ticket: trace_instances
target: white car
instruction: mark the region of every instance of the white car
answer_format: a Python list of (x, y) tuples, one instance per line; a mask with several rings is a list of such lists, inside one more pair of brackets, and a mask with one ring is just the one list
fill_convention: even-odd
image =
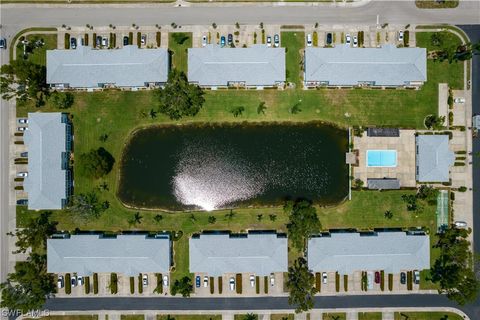
[(312, 36), (311, 34), (307, 34), (306, 43), (307, 41), (307, 46), (312, 46)]
[(275, 277), (273, 273), (271, 273), (270, 276), (270, 285), (273, 286), (275, 285)]
[(17, 131), (22, 132), (28, 130), (28, 127), (17, 127)]
[(203, 286), (206, 287), (208, 287), (208, 276), (204, 276)]
[(461, 104), (465, 103), (465, 98), (461, 97), (458, 97), (454, 99), (454, 103)]
[(400, 42), (404, 40), (404, 33), (401, 29), (398, 33), (398, 41), (400, 41)]
[(105, 37), (104, 38), (103, 36), (102, 41), (101, 43), (103, 47), (109, 46), (108, 45), (108, 39)]
[(57, 287), (60, 288), (58, 289), (63, 288), (64, 284), (64, 278), (62, 275), (58, 276), (57, 285)]
[(207, 44), (207, 36), (203, 35), (205, 36), (202, 36), (202, 46), (206, 46)]
[(327, 284), (328, 279), (327, 274), (328, 273), (324, 272), (322, 274), (322, 280), (323, 284)]
[(250, 275), (250, 283), (251, 287), (254, 287), (255, 285), (255, 277), (254, 275)]
[(272, 41), (271, 36), (267, 36), (266, 43), (267, 41), (267, 46), (270, 47), (272, 46)]
[(414, 270), (413, 273), (414, 283), (416, 284), (420, 284), (420, 272), (418, 270)]
[(367, 275), (367, 286), (369, 290), (373, 289), (373, 272), (368, 272)]
[(83, 283), (83, 278), (82, 276), (78, 276), (77, 278), (77, 282), (78, 286), (79, 286), (83, 285), (84, 281)]
[(144, 45), (146, 44), (146, 35), (144, 34), (142, 35), (141, 36), (141, 44)]
[(235, 290), (235, 278), (231, 277), (229, 283), (230, 289), (231, 291)]
[(358, 40), (357, 36), (353, 36), (353, 47), (358, 47)]
[(28, 176), (28, 172), (18, 172), (16, 176), (18, 177), (22, 177), (23, 178)]
[(454, 224), (456, 228), (467, 228), (467, 223), (463, 221), (455, 221)]
[(148, 285), (148, 276), (147, 274), (143, 274), (142, 279), (143, 287), (149, 286)]
[(351, 38), (350, 34), (346, 34), (346, 39), (345, 37), (346, 44), (350, 45), (351, 43)]
[(164, 287), (168, 287), (169, 285), (169, 279), (167, 275), (164, 275), (163, 278), (163, 285)]
[(28, 119), (26, 118), (19, 118), (18, 121), (19, 124), (28, 124)]

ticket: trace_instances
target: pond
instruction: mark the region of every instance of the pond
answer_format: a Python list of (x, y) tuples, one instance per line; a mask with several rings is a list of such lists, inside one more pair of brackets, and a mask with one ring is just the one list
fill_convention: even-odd
[(348, 195), (348, 167), (345, 163), (348, 141), (347, 131), (322, 124), (297, 125), (293, 124), (244, 124), (238, 125), (221, 124), (217, 125), (197, 125), (152, 127), (136, 131), (127, 144), (122, 157), (118, 197), (127, 206), (156, 209), (178, 210), (197, 209), (210, 210), (251, 205), (263, 206), (281, 204), (285, 199), (306, 198), (323, 205), (334, 204), (343, 200)]

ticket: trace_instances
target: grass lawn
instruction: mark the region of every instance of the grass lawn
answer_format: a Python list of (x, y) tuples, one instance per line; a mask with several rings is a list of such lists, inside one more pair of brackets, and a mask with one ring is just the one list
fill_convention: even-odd
[(322, 319), (325, 320), (346, 320), (346, 313), (323, 313), (323, 315)]
[(188, 68), (188, 48), (192, 48), (192, 33), (174, 32), (176, 33), (169, 33), (169, 50), (173, 52), (172, 59), (172, 67), (184, 72), (186, 75)]
[(145, 318), (145, 316), (143, 315), (121, 315), (121, 320), (144, 320)]
[(369, 312), (365, 313), (363, 312), (359, 312), (358, 315), (358, 320), (382, 320), (382, 313), (380, 312)]
[(271, 314), (270, 319), (271, 320), (294, 320), (294, 314)]
[(394, 319), (397, 320), (453, 320), (459, 320), (464, 319), (459, 315), (454, 313), (446, 312), (396, 312), (394, 315)]
[(94, 320), (98, 319), (98, 316), (96, 315), (63, 315), (61, 316), (51, 316), (43, 317), (40, 319), (49, 320)]
[(455, 8), (459, 5), (459, 0), (446, 0), (442, 2), (439, 2), (435, 0), (416, 0), (415, 3), (418, 8), (425, 9), (432, 9), (451, 8)]
[[(31, 62), (45, 66), (46, 64), (46, 50), (51, 50), (57, 48), (57, 34), (31, 34), (26, 36), (26, 40), (33, 40), (42, 39), (45, 43), (42, 47), (34, 49), (32, 53), (28, 55), (28, 58)], [(23, 44), (19, 43), (16, 49), (16, 53), (17, 59), (22, 58), (23, 54)]]
[(305, 43), (305, 32), (281, 32), (281, 41), (282, 47), (286, 47), (286, 65), (287, 81), (295, 84), (297, 88), (302, 88), (302, 81), (301, 68), (302, 60), (301, 58)]
[(165, 315), (157, 315), (157, 320), (221, 320), (223, 316), (219, 315), (193, 315), (187, 314), (189, 315), (169, 315), (171, 316)]

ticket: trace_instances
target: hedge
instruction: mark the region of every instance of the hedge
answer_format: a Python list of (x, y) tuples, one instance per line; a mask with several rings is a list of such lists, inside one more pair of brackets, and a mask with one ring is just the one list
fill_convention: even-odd
[(318, 292), (322, 291), (321, 290), (321, 275), (318, 271), (316, 274), (315, 272), (315, 287)]
[(143, 283), (142, 274), (140, 273), (138, 277), (138, 291), (141, 295), (143, 292)]
[(264, 276), (264, 293), (267, 294), (268, 294), (268, 276)]
[(88, 46), (89, 42), (89, 35), (87, 32), (84, 37), (84, 42), (85, 46)]
[(384, 275), (384, 271), (382, 271), (384, 270), (380, 271), (380, 287), (381, 291), (384, 291), (385, 288), (384, 284), (385, 286)]
[(388, 285), (389, 291), (392, 291), (393, 289), (393, 274), (389, 273), (388, 276)]
[(162, 274), (160, 273), (156, 273), (156, 276), (157, 282), (155, 291), (159, 294), (162, 294), (163, 292), (163, 287)]
[(409, 31), (407, 30), (408, 31), (404, 31), (404, 46), (407, 47), (409, 46)]
[(133, 32), (129, 32), (129, 45), (132, 45), (133, 43)]
[(116, 273), (111, 273), (110, 282), (110, 286), (111, 294), (117, 294), (118, 292), (118, 278)]
[(85, 286), (84, 284), (85, 290), (85, 294), (89, 294), (90, 292), (90, 280), (89, 276), (88, 276), (84, 277)]
[(65, 33), (64, 44), (65, 49), (70, 49), (70, 35), (69, 33)]
[(348, 275), (344, 275), (343, 279), (344, 281), (344, 291), (347, 292), (348, 290)]
[(98, 275), (99, 274), (95, 273), (93, 275), (93, 282), (94, 290), (94, 294), (98, 294)]
[(242, 294), (242, 275), (241, 273), (237, 273), (236, 276), (236, 290), (237, 294)]
[(156, 39), (157, 47), (160, 47), (161, 45), (161, 34), (160, 32), (156, 32)]
[(92, 43), (93, 48), (96, 48), (96, 40), (97, 36), (95, 32), (94, 34), (93, 32)]
[(340, 290), (340, 276), (337, 271), (335, 275), (336, 288), (336, 292), (339, 292)]
[(135, 293), (134, 286), (134, 277), (130, 277), (130, 293), (133, 294)]
[(214, 286), (215, 288), (214, 283), (214, 277), (210, 277), (210, 293), (213, 294), (214, 294)]
[(407, 290), (412, 290), (413, 288), (413, 282), (412, 284), (413, 278), (413, 273), (412, 271), (408, 271), (407, 274)]
[(139, 49), (141, 46), (141, 32), (137, 32), (137, 45)]
[(66, 274), (65, 275), (65, 293), (67, 294), (71, 294), (71, 277), (69, 273), (68, 273)]
[(367, 291), (367, 281), (368, 283), (367, 275), (365, 271), (362, 271), (362, 275), (361, 284), (362, 291)]
[(219, 294), (222, 294), (223, 288), (223, 279), (220, 275), (220, 277), (218, 277), (218, 288)]
[(313, 33), (313, 46), (316, 47), (318, 46), (318, 34), (315, 30)]
[(260, 292), (260, 279), (259, 281), (260, 277), (258, 276), (257, 275), (255, 281), (256, 281), (255, 285), (256, 283), (256, 293), (259, 294)]

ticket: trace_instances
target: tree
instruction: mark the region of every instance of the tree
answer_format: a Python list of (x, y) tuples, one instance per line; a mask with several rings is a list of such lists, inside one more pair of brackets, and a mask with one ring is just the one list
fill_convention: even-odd
[(293, 114), (297, 114), (302, 111), (300, 107), (301, 103), (299, 102), (298, 102), (290, 108), (290, 113)]
[(264, 114), (265, 116), (265, 112), (267, 108), (265, 102), (263, 101), (261, 102), (260, 102), (257, 108), (257, 114)]
[(258, 315), (251, 313), (247, 313), (249, 314), (244, 315), (243, 320), (258, 320)]
[(79, 157), (79, 167), (81, 172), (84, 176), (97, 179), (104, 176), (110, 172), (115, 162), (115, 160), (111, 154), (107, 150), (102, 147), (95, 150), (93, 148), (90, 152), (81, 154)]
[(67, 109), (71, 107), (73, 105), (74, 101), (74, 96), (72, 93), (68, 92), (61, 92), (55, 91), (51, 96), (50, 98), (54, 106), (60, 109)]
[(189, 83), (185, 74), (174, 69), (170, 72), (167, 83), (163, 89), (158, 89), (159, 107), (159, 112), (167, 115), (171, 120), (178, 120), (185, 116), (195, 116), (201, 109), (205, 100), (203, 96), (204, 92), (199, 86)]
[(236, 214), (237, 213), (233, 212), (233, 210), (230, 210), (230, 212), (226, 214), (225, 215), (225, 216), (229, 221), (233, 219)]
[(179, 293), (184, 297), (189, 297), (191, 292), (193, 291), (193, 287), (192, 282), (190, 277), (186, 276), (179, 280), (178, 279), (173, 283), (171, 291), (171, 292), (174, 297), (177, 293)]
[(134, 225), (141, 224), (143, 217), (139, 212), (136, 212), (133, 217), (128, 220), (128, 222), (130, 225)]
[(421, 185), (417, 192), (416, 196), (418, 199), (425, 200), (430, 202), (432, 201), (436, 201), (436, 199), (439, 193), (439, 190), (434, 188), (434, 187), (426, 185)]
[(434, 130), (442, 129), (445, 119), (445, 117), (444, 116), (440, 117), (435, 115), (429, 115), (425, 118), (424, 122), (425, 126), (429, 129), (436, 129)]
[(49, 237), (57, 232), (56, 225), (57, 227), (58, 222), (50, 221), (51, 212), (43, 212), (38, 216), (30, 220), (23, 229), (16, 229), (15, 233), (10, 233), (8, 234), (17, 238), (15, 245), (19, 249), (13, 252), (16, 253), (25, 253), (30, 246), (34, 250), (40, 249), (44, 250), (46, 247), (46, 241)]
[(102, 212), (106, 210), (102, 203), (100, 203), (96, 193), (94, 192), (90, 192), (85, 194), (82, 193), (77, 195), (73, 195), (70, 200), (70, 204), (69, 205), (68, 210), (72, 212), (77, 216), (82, 219), (98, 218)]
[(208, 221), (210, 224), (214, 224), (216, 221), (216, 217), (214, 216), (210, 216), (208, 217)]
[(35, 253), (31, 253), (27, 260), (23, 262), (17, 262), (15, 265), (15, 272), (8, 275), (6, 282), (0, 284), (2, 299), (0, 303), (0, 307), (4, 307), (13, 310), (20, 310), (23, 312), (36, 309), (41, 309), (45, 302), (45, 298), (49, 295), (55, 292), (55, 285), (53, 275), (47, 273), (46, 255), (39, 255)]
[(440, 286), (439, 293), (446, 293), (448, 298), (455, 301), (461, 305), (474, 301), (480, 289), (480, 284), (474, 272), (473, 264), (474, 260), (470, 247), (470, 242), (466, 239), (472, 230), (459, 229), (453, 227), (445, 229), (440, 235), (437, 243), (433, 246), (440, 249), (440, 255), (435, 262), (430, 272), (432, 281)]
[(417, 203), (417, 199), (416, 195), (410, 194), (404, 194), (403, 196), (402, 194), (402, 199), (407, 205), (407, 211), (421, 211), (418, 209), (422, 207)]
[(289, 267), (286, 285), (290, 292), (289, 299), (289, 304), (296, 306), (296, 312), (300, 312), (307, 311), (312, 308), (314, 304), (313, 297), (317, 291), (314, 285), (315, 278), (313, 274), (309, 271), (307, 261), (301, 257), (294, 261), (293, 266)]
[(309, 201), (301, 200), (294, 203), (292, 201), (288, 201), (284, 207), (284, 210), (289, 213), (289, 223), (287, 224), (288, 236), (291, 239), (293, 246), (302, 251), (303, 251), (305, 244), (305, 240), (311, 235), (320, 232), (321, 225), (317, 215), (316, 210)]
[(355, 179), (354, 181), (353, 188), (359, 190), (364, 186), (364, 182), (360, 179)]
[(236, 117), (241, 116), (245, 109), (243, 106), (240, 106), (232, 108), (230, 112), (232, 113), (234, 117)]
[(257, 220), (260, 221), (263, 219), (263, 214), (258, 214), (257, 216)]
[(159, 222), (163, 220), (163, 216), (160, 214), (156, 214), (154, 217), (155, 222), (159, 223)]
[(276, 221), (277, 215), (273, 214), (271, 214), (270, 213), (269, 218), (272, 222)]
[(24, 101), (31, 99), (37, 100), (43, 103), (43, 97), (48, 91), (48, 87), (46, 83), (46, 70), (45, 66), (38, 65), (33, 63), (28, 60), (21, 59), (17, 59), (8, 64), (1, 66), (0, 71), (0, 90), (2, 98), (6, 100), (9, 100), (15, 97), (19, 100)]
[(393, 218), (393, 212), (389, 210), (385, 211), (384, 214), (385, 218), (389, 219), (389, 220)]

